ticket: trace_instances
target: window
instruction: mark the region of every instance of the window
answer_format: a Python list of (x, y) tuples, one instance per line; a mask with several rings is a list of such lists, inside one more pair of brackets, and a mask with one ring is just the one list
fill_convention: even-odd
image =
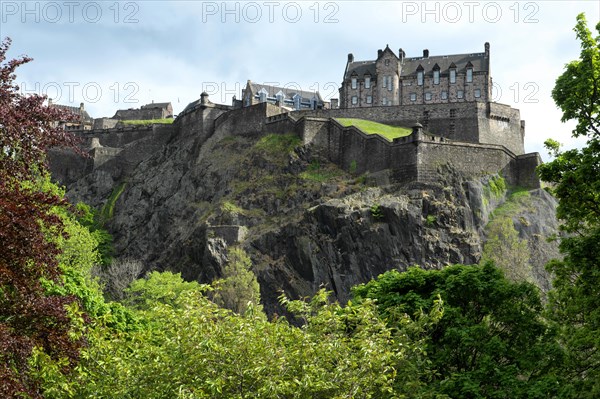
[(426, 92), (425, 95), (425, 100), (427, 101), (431, 101), (432, 97), (432, 94), (430, 92)]
[(356, 89), (357, 87), (357, 78), (353, 77), (352, 76), (351, 83), (351, 87), (352, 89)]
[(412, 101), (416, 101), (417, 98), (416, 93), (410, 93), (410, 100)]
[(441, 99), (443, 100), (447, 100), (448, 98), (448, 92), (446, 91), (442, 91), (441, 94)]
[(470, 83), (471, 82), (473, 81), (473, 69), (471, 68), (467, 68), (466, 73), (466, 82)]
[(450, 83), (452, 84), (456, 83), (456, 69), (450, 69)]
[(365, 83), (364, 87), (366, 88), (370, 88), (371, 86), (371, 78), (370, 76), (366, 76), (365, 79)]
[(366, 103), (368, 104), (372, 104), (372, 95), (371, 97), (370, 95), (366, 97)]
[(358, 99), (357, 96), (352, 96), (351, 102), (352, 100), (352, 105), (356, 105), (358, 103)]
[(417, 85), (421, 86), (423, 85), (423, 81), (424, 75), (423, 71), (418, 71), (417, 74)]
[(387, 59), (385, 61), (385, 65), (388, 66), (390, 61), (391, 60)]
[(259, 100), (262, 104), (262, 102), (266, 102), (267, 98), (267, 93), (264, 89), (260, 89), (262, 90), (259, 93)]
[(382, 83), (382, 88), (386, 88), (387, 86), (387, 78), (388, 78), (387, 76), (383, 76)]
[(388, 76), (388, 90), (391, 91), (393, 90), (393, 83), (392, 76)]
[(450, 109), (450, 118), (456, 118), (456, 109)]
[(436, 86), (437, 85), (440, 83), (440, 71), (438, 70), (434, 70), (433, 73), (433, 82)]
[(475, 89), (474, 92), (474, 97), (476, 98), (480, 98), (481, 96), (481, 90), (479, 89)]
[(462, 90), (458, 90), (457, 93), (457, 98), (460, 99), (464, 98), (464, 91)]

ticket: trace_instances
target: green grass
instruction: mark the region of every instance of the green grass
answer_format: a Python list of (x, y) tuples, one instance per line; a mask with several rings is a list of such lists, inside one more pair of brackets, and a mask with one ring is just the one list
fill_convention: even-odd
[(335, 118), (335, 120), (344, 126), (355, 126), (367, 134), (377, 134), (392, 142), (394, 138), (409, 136), (412, 132), (412, 129), (387, 125), (372, 121), (362, 119), (350, 118)]
[(103, 223), (107, 221), (113, 217), (114, 209), (116, 203), (118, 199), (123, 192), (126, 186), (126, 183), (122, 183), (113, 190), (105, 205), (102, 208), (100, 214), (100, 219)]
[(173, 118), (165, 118), (161, 119), (141, 120), (128, 120), (120, 121), (125, 125), (141, 125), (162, 124), (172, 124), (174, 120)]
[(301, 138), (294, 134), (269, 134), (264, 136), (256, 143), (255, 148), (268, 152), (273, 153), (290, 153), (294, 148), (302, 143)]

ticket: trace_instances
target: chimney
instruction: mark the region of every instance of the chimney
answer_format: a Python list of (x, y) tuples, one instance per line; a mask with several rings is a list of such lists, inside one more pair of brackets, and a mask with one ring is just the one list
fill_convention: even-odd
[(485, 58), (489, 58), (490, 54), (490, 46), (489, 42), (486, 42), (484, 46), (485, 52)]
[(428, 49), (424, 49), (423, 52), (423, 58), (429, 58), (429, 51)]
[(206, 105), (208, 102), (208, 94), (206, 92), (202, 92), (201, 95), (201, 102), (200, 100), (201, 105)]
[(405, 53), (401, 47), (399, 50), (399, 58), (401, 62), (403, 61), (405, 57)]
[(349, 53), (348, 56), (348, 63), (354, 62), (354, 57), (352, 53)]
[(49, 107), (53, 105), (53, 100), (50, 98), (48, 98), (48, 105)]
[(382, 56), (383, 52), (383, 50), (379, 49), (378, 52), (378, 59)]
[(82, 111), (84, 110), (84, 103), (82, 103), (84, 102), (80, 103), (80, 108), (79, 106), (81, 112)]

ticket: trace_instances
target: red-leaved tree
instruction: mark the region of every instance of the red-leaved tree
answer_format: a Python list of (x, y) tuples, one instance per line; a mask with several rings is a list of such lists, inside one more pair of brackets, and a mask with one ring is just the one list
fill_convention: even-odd
[(46, 294), (40, 282), (41, 278), (59, 282), (60, 274), (57, 258), (60, 249), (48, 238), (50, 234), (61, 234), (61, 222), (51, 211), (52, 207), (64, 204), (64, 199), (41, 191), (23, 182), (35, 182), (45, 169), (45, 154), (49, 148), (58, 146), (76, 148), (76, 138), (57, 126), (56, 121), (74, 120), (75, 116), (59, 109), (45, 106), (44, 97), (37, 95), (22, 96), (16, 83), (15, 69), (32, 60), (27, 57), (6, 61), (6, 54), (11, 42), (7, 37), (0, 45), (0, 398), (24, 397), (41, 398), (35, 382), (28, 372), (28, 359), (36, 346), (55, 359), (67, 357), (72, 365), (77, 358), (82, 342), (68, 337), (72, 325), (65, 306), (74, 302), (75, 298)]

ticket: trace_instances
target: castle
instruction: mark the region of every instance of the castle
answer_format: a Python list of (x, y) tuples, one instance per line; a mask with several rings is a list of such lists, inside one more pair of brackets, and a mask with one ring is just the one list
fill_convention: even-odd
[[(340, 92), (339, 108), (327, 105), (318, 94), (259, 85), (248, 81), (240, 100), (234, 100), (232, 105), (214, 104), (204, 92), (199, 99), (191, 103), (179, 114), (172, 125), (159, 125), (98, 129), (80, 133), (87, 141), (93, 156), (91, 161), (62, 155), (52, 167), (55, 177), (65, 184), (96, 168), (115, 168), (114, 173), (120, 179), (131, 168), (161, 149), (168, 141), (179, 135), (195, 135), (197, 145), (201, 145), (212, 136), (277, 134), (294, 132), (319, 155), (347, 170), (379, 176), (381, 182), (437, 181), (440, 166), (449, 165), (469, 179), (486, 174), (502, 173), (509, 184), (532, 188), (541, 186), (534, 170), (542, 161), (538, 153), (524, 154), (524, 122), (520, 118), (519, 110), (491, 101), (490, 48), (487, 42), (483, 53), (431, 57), (426, 49), (422, 57), (406, 58), (402, 50), (396, 55), (387, 47), (379, 52), (375, 61), (354, 61), (353, 54), (349, 55)], [(359, 118), (397, 126), (413, 127), (413, 134), (390, 141), (378, 135), (370, 135), (353, 126), (342, 126), (335, 118)]]

